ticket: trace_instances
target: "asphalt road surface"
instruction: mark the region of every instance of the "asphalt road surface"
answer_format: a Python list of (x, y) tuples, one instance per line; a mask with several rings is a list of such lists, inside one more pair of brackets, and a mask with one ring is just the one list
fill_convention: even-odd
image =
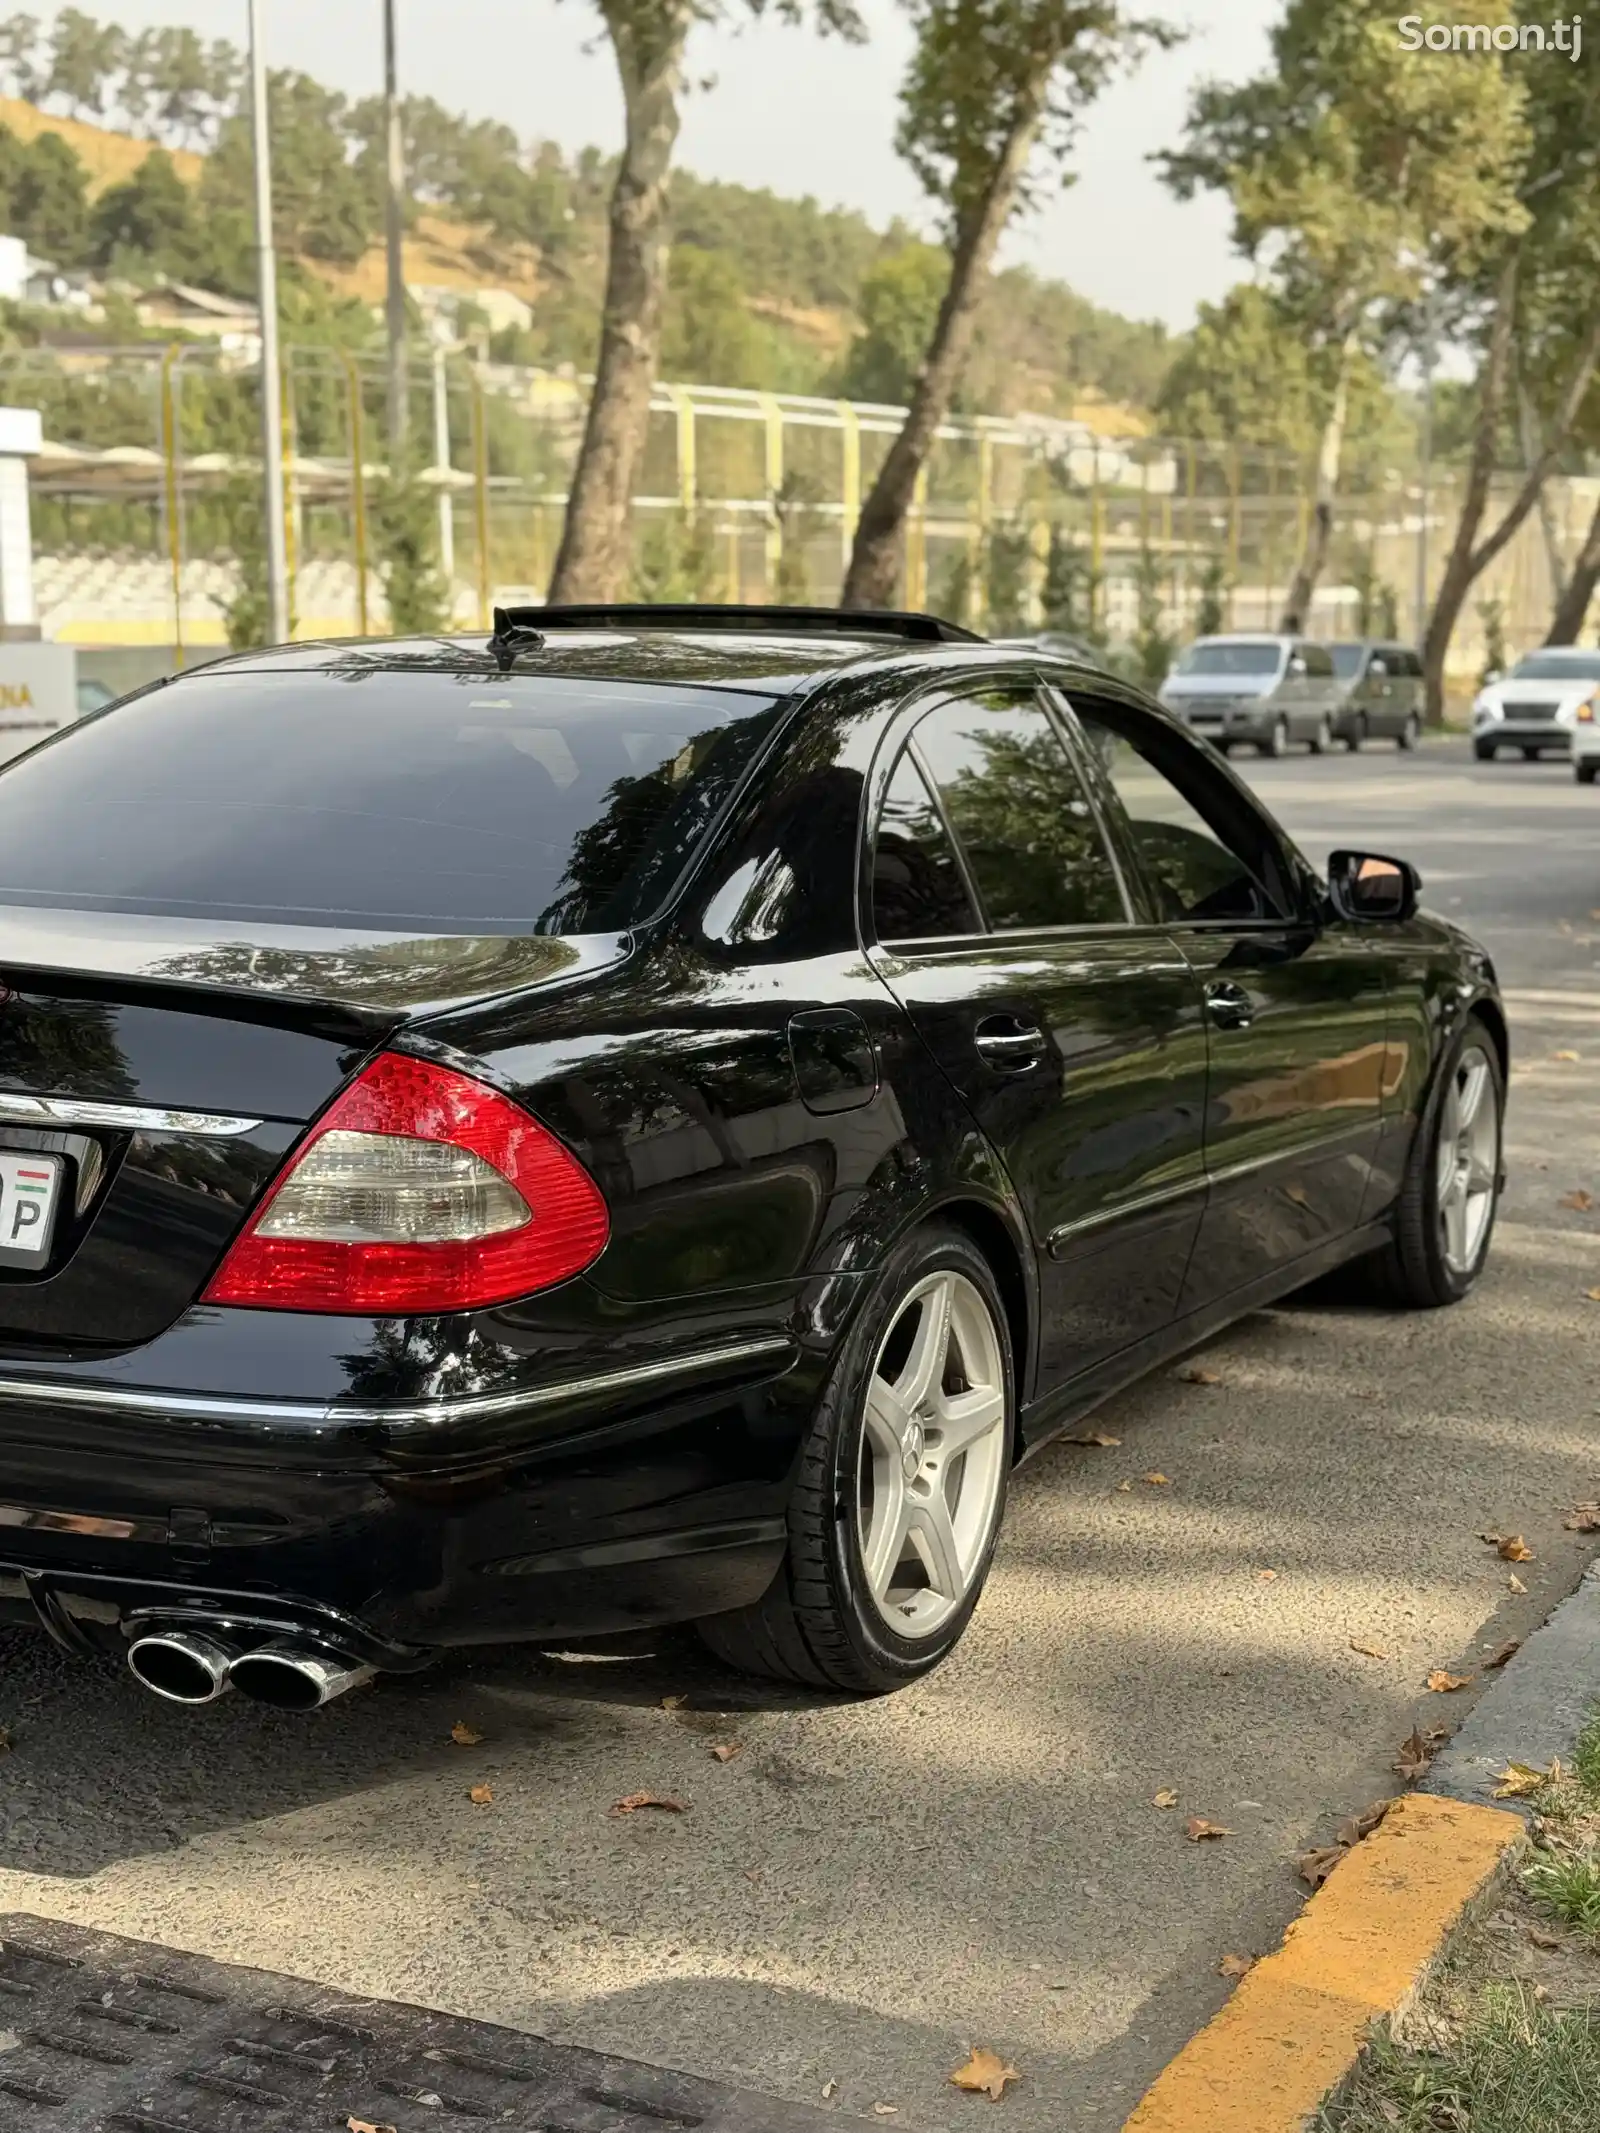
[[(1563, 1513), (1600, 1494), (1600, 1304), (1600, 1217), (1559, 1203), (1576, 1188), (1600, 1190), (1600, 798), (1554, 765), (1474, 766), (1454, 743), (1249, 767), (1313, 857), (1346, 843), (1414, 856), (1433, 905), (1474, 925), (1498, 958), (1514, 1017), (1510, 1184), (1489, 1276), (1464, 1308), (1412, 1317), (1310, 1300), (1250, 1319), (1209, 1346), (1204, 1385), (1165, 1371), (1101, 1412), (1118, 1448), (1054, 1447), (1018, 1480), (994, 1578), (955, 1660), (919, 1690), (862, 1705), (760, 1690), (720, 1672), (680, 1635), (631, 1657), (493, 1655), (349, 1698), (312, 1719), (283, 1719), (234, 1699), (187, 1714), (22, 1636), (0, 1637), (0, 1717), (15, 1745), (0, 1767), (0, 1911), (33, 1911), (535, 2030), (814, 2102), (924, 2130), (969, 2125), (991, 2108), (945, 2082), (971, 2044), (998, 2049), (1022, 2075), (1003, 2107), (1011, 2133), (1081, 2133), (1117, 2125), (1151, 2075), (1225, 1994), (1218, 1958), (1270, 1947), (1299, 1904), (1294, 1858), (1396, 1783), (1390, 1766), (1411, 1724), (1458, 1717), (1475, 1692), (1427, 1693), (1430, 1668), (1476, 1674), (1487, 1651), (1533, 1627), (1574, 1584), (1594, 1544), (1562, 1530)], [(679, 1797), (688, 1811), (607, 1815), (615, 1800), (640, 1789)], [(1514, 1571), (1478, 1535), (1521, 1532), (1535, 1557)], [(1191, 1811), (1233, 1832), (1210, 1843), (1183, 1840)], [(451, 1743), (458, 1719), (482, 1733), (480, 1746)]]

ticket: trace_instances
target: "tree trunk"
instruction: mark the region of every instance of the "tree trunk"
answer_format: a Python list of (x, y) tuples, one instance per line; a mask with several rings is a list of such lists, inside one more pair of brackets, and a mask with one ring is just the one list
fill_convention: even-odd
[(1473, 449), (1455, 537), (1430, 616), (1423, 647), (1428, 721), (1442, 724), (1444, 708), (1444, 670), (1449, 644), (1472, 584), (1508, 544), (1535, 505), (1585, 399), (1600, 352), (1600, 311), (1592, 315), (1586, 337), (1543, 447), (1496, 525), (1480, 541), (1478, 534), (1489, 497), (1500, 408), (1503, 402), (1510, 356), (1518, 270), (1517, 254), (1513, 254), (1502, 273), (1484, 372)]
[(906, 418), (889, 451), (860, 513), (840, 605), (858, 609), (885, 608), (893, 604), (899, 579), (904, 526), (919, 472), (926, 462), (938, 428), (948, 413), (971, 343), (978, 307), (999, 240), (1015, 204), (1016, 192), (1042, 115), (1037, 101), (1020, 114), (982, 197), (957, 233), (949, 278), (926, 354), (915, 381)]
[(678, 0), (656, 11), (611, 0), (602, 8), (616, 57), (626, 108), (626, 140), (610, 203), (608, 268), (599, 357), (548, 598), (553, 602), (604, 601), (618, 598), (626, 583), (630, 558), (630, 514), (635, 477), (644, 446), (660, 342), (669, 249), (667, 218), (670, 167), (680, 123), (679, 107), (683, 54), (693, 10)]
[(1600, 580), (1600, 500), (1598, 500), (1587, 533), (1556, 606), (1545, 642), (1552, 645), (1571, 645), (1577, 642), (1584, 626), (1588, 609)]
[[(1566, 589), (1567, 571), (1548, 487), (1540, 488), (1538, 503), (1541, 532), (1551, 586), (1558, 608)], [(1525, 384), (1519, 380), (1518, 389), (1519, 430), (1524, 473), (1535, 464), (1543, 446), (1537, 412)]]
[(1351, 324), (1342, 338), (1334, 393), (1319, 445), (1315, 496), (1306, 542), (1285, 598), (1278, 625), (1281, 634), (1297, 634), (1305, 629), (1314, 593), (1324, 567), (1330, 543), (1348, 413), (1350, 373), (1359, 341), (1359, 325)]

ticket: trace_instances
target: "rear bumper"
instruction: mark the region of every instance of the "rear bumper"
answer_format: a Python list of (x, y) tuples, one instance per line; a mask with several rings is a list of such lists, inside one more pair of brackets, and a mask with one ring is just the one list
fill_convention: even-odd
[(0, 1610), (37, 1616), (63, 1643), (177, 1616), (233, 1624), (242, 1641), (289, 1632), (380, 1666), (407, 1667), (439, 1647), (598, 1632), (694, 1619), (749, 1603), (768, 1586), (782, 1556), (794, 1461), (855, 1283), (830, 1281), (807, 1291), (801, 1308), (721, 1325), (714, 1337), (658, 1339), (634, 1353), (614, 1339), (608, 1360), (497, 1390), (415, 1399), (317, 1399), (164, 1391), (0, 1364)]

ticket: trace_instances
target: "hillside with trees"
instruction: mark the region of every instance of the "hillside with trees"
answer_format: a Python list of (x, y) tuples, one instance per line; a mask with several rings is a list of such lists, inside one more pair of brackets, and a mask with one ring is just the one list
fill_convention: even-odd
[[(136, 289), (170, 279), (245, 298), (253, 293), (248, 119), (242, 107), (244, 55), (230, 43), (174, 28), (134, 34), (69, 7), (47, 29), (25, 13), (0, 23), (0, 84), (15, 100), (0, 111), (0, 224), (56, 267)], [(663, 333), (663, 374), (723, 385), (904, 401), (921, 360), (947, 271), (946, 253), (901, 223), (878, 229), (860, 213), (677, 172), (670, 183), (672, 250)], [(595, 359), (606, 264), (606, 212), (615, 166), (596, 149), (569, 156), (549, 142), (522, 143), (508, 127), (451, 113), (426, 96), (405, 101), (409, 238), (443, 261), (439, 279), (509, 288), (532, 305), (532, 325), (496, 334), (490, 353), (501, 359), (588, 371)], [(295, 71), (271, 77), (277, 232), (301, 329), (381, 287), (383, 145), (381, 100), (352, 100)], [(1085, 398), (1153, 407), (1178, 345), (1162, 328), (1100, 309), (1061, 284), (1017, 267), (996, 276), (984, 300), (958, 407), (1065, 414)]]

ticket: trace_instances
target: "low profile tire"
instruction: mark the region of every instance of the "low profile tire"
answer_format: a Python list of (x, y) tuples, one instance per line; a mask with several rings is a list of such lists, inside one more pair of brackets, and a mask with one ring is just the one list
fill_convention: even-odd
[(1459, 1302), (1474, 1287), (1488, 1255), (1500, 1194), (1505, 1083), (1493, 1038), (1481, 1020), (1470, 1017), (1452, 1045), (1415, 1142), (1397, 1207), (1395, 1239), (1373, 1262), (1372, 1270), (1381, 1299), (1406, 1308), (1435, 1308)]
[(1575, 763), (1574, 770), (1576, 782), (1583, 785), (1593, 785), (1600, 774), (1600, 761), (1587, 760)]
[(902, 1242), (843, 1346), (806, 1438), (790, 1507), (787, 1557), (771, 1588), (754, 1606), (701, 1621), (699, 1635), (717, 1657), (743, 1671), (860, 1694), (882, 1694), (919, 1679), (939, 1664), (963, 1634), (985, 1582), (1004, 1510), (1015, 1431), (1015, 1379), (1007, 1316), (990, 1267), (968, 1238), (955, 1230), (930, 1226)]
[(1344, 737), (1344, 744), (1347, 751), (1352, 754), (1360, 752), (1368, 736), (1366, 716), (1358, 715), (1351, 727)]
[(1397, 748), (1404, 752), (1412, 752), (1418, 748), (1421, 736), (1420, 721), (1414, 712), (1407, 716), (1404, 724), (1397, 737)]
[(1321, 756), (1327, 753), (1332, 744), (1332, 734), (1329, 720), (1325, 717), (1319, 721), (1318, 726), (1308, 744), (1310, 753), (1314, 756)]
[(1287, 753), (1289, 742), (1289, 732), (1287, 722), (1280, 718), (1275, 724), (1268, 739), (1257, 744), (1258, 754), (1264, 757), (1275, 759), (1283, 758)]

